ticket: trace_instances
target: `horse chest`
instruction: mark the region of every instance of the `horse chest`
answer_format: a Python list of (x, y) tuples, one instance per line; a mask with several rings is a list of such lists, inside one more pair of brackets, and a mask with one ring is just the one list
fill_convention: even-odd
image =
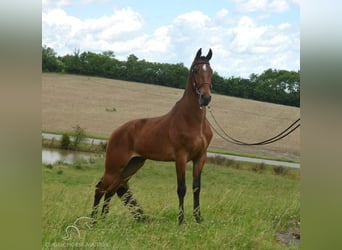
[(199, 133), (195, 135), (193, 135), (187, 138), (187, 145), (186, 145), (189, 151), (196, 152), (202, 151), (207, 148), (208, 142), (207, 144), (207, 140), (204, 134), (203, 133)]

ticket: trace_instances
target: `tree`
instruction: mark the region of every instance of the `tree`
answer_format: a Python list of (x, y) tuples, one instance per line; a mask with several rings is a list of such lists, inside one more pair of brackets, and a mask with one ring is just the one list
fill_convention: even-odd
[(213, 92), (220, 93), (222, 94), (228, 92), (227, 89), (227, 85), (224, 78), (220, 76), (219, 75), (215, 70), (212, 75), (212, 80)]
[(71, 55), (67, 54), (66, 56), (62, 57), (62, 60), (65, 66), (64, 68), (67, 73), (79, 74), (82, 72), (81, 67), (80, 55), (80, 51), (79, 50), (75, 50), (73, 55)]
[(58, 60), (56, 56), (56, 52), (51, 48), (44, 45), (42, 48), (42, 71), (45, 72), (58, 72), (62, 71), (63, 67), (62, 63)]
[(255, 81), (255, 96), (258, 100), (287, 105), (295, 106), (299, 106), (300, 102), (300, 81), (299, 72), (290, 71), (282, 70), (268, 69), (258, 76), (253, 77), (253, 81)]

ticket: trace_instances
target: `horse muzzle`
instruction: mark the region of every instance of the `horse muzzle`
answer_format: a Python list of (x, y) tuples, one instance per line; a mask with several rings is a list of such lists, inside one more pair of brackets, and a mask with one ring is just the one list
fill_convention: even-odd
[(201, 106), (205, 106), (209, 105), (209, 104), (211, 100), (211, 95), (205, 94), (200, 94), (199, 97), (199, 105)]

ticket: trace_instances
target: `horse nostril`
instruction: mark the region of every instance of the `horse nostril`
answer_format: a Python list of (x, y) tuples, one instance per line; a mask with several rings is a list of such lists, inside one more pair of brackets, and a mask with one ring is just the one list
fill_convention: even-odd
[(199, 100), (199, 104), (202, 106), (206, 106), (210, 103), (211, 99), (211, 95), (201, 94)]

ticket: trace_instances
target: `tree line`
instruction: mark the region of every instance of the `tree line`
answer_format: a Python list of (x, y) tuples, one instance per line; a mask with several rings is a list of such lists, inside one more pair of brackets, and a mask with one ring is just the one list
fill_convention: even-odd
[[(80, 50), (75, 50), (73, 54), (68, 54), (64, 56), (57, 56), (56, 52), (51, 47), (42, 46), (42, 72), (58, 72), (103, 77), (115, 79), (147, 83), (178, 88), (184, 88), (189, 71), (182, 63), (173, 64), (163, 63), (149, 62), (145, 60), (141, 60), (133, 54), (129, 55), (126, 61), (117, 60), (113, 51), (105, 51), (101, 53), (85, 52), (80, 53)], [(298, 107), (300, 106), (300, 72), (274, 69), (268, 69), (260, 74), (251, 74), (248, 78), (234, 77), (234, 76), (227, 78), (220, 76), (215, 70), (212, 76), (213, 89), (213, 93), (250, 99)]]

